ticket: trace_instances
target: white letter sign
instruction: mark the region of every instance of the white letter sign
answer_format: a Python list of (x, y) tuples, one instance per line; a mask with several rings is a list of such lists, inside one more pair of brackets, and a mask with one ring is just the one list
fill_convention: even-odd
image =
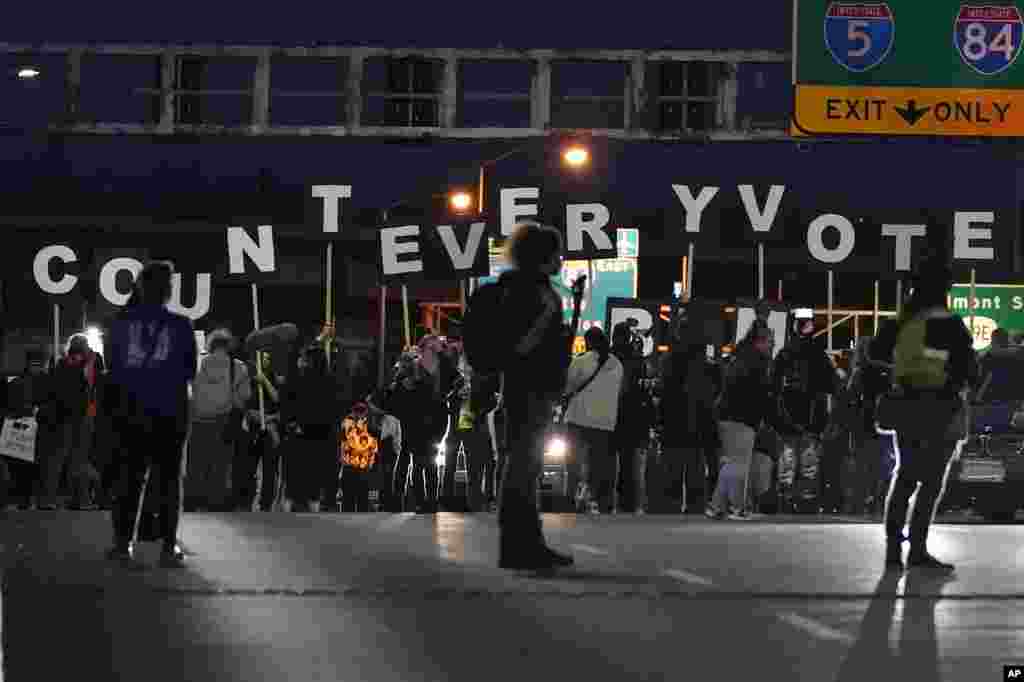
[(769, 232), (774, 224), (786, 187), (779, 185), (772, 185), (763, 211), (759, 208), (753, 186), (749, 185), (740, 185), (738, 189), (744, 206), (754, 232)]
[(116, 306), (122, 306), (126, 305), (131, 295), (131, 289), (124, 293), (120, 292), (117, 287), (117, 276), (119, 272), (126, 271), (130, 273), (134, 282), (143, 268), (143, 264), (134, 258), (120, 257), (108, 261), (101, 270), (99, 278), (100, 293), (107, 301)]
[(245, 274), (244, 256), (248, 256), (261, 273), (276, 272), (276, 263), (273, 230), (272, 226), (263, 225), (258, 227), (258, 243), (254, 242), (244, 228), (238, 227), (228, 227), (227, 232), (227, 241), (229, 261), (229, 273), (233, 275)]
[(672, 187), (676, 195), (686, 211), (685, 232), (699, 233), (700, 231), (702, 213), (719, 191), (719, 187), (704, 187), (695, 199), (688, 185), (677, 185), (673, 184)]
[(607, 234), (602, 231), (609, 223), (611, 218), (609, 209), (601, 204), (571, 204), (566, 207), (567, 250), (571, 252), (583, 251), (583, 233), (587, 234), (597, 249), (602, 250), (613, 250), (615, 246)]
[(49, 273), (49, 266), (52, 260), (57, 259), (61, 260), (65, 263), (72, 263), (77, 262), (77, 255), (70, 247), (63, 245), (53, 245), (42, 248), (35, 257), (33, 264), (33, 272), (36, 283), (46, 294), (55, 295), (64, 295), (70, 293), (78, 283), (78, 277), (66, 273), (59, 282), (52, 279)]
[[(823, 263), (836, 264), (846, 259), (852, 252), (855, 245), (856, 235), (852, 223), (845, 217), (835, 214), (825, 214), (815, 219), (808, 228), (807, 241), (808, 250), (815, 259)], [(835, 249), (828, 249), (824, 246), (823, 237), (825, 230), (833, 227), (839, 231), (840, 239), (839, 243)]]
[(381, 228), (380, 232), (382, 267), (383, 275), (388, 276), (423, 272), (423, 263), (421, 259), (399, 261), (398, 256), (408, 254), (418, 254), (420, 250), (419, 242), (412, 240), (400, 243), (396, 240), (402, 237), (419, 237), (420, 229), (416, 224), (402, 227)]
[(501, 231), (502, 236), (510, 236), (515, 226), (522, 218), (535, 217), (538, 213), (538, 204), (521, 204), (517, 202), (521, 199), (527, 199), (538, 200), (540, 195), (539, 189), (535, 187), (527, 188), (504, 188), (500, 190), (500, 209)]
[(351, 198), (352, 187), (347, 185), (313, 185), (312, 190), (312, 197), (323, 199), (323, 233), (340, 233), (339, 225), (340, 211), (340, 198)]
[(172, 296), (168, 307), (171, 311), (185, 316), (194, 321), (200, 319), (209, 312), (211, 303), (211, 274), (205, 273), (196, 275), (196, 296), (194, 305), (186, 308), (182, 303), (182, 273), (175, 273), (172, 277)]
[(971, 246), (971, 240), (992, 240), (992, 228), (972, 228), (973, 224), (991, 224), (995, 222), (995, 212), (958, 212), (954, 215), (954, 259), (961, 260), (995, 260), (994, 247)]
[(925, 225), (912, 225), (882, 224), (882, 237), (896, 237), (895, 252), (895, 270), (905, 272), (911, 270), (912, 238), (926, 236), (927, 229)]
[(453, 227), (449, 225), (436, 226), (436, 229), (455, 270), (467, 270), (472, 268), (478, 250), (486, 228), (486, 224), (482, 222), (473, 222), (470, 227), (465, 249), (460, 248)]

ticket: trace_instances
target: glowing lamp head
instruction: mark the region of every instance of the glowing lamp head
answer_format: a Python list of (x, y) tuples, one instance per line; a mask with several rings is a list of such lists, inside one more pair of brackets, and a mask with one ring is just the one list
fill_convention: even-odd
[(452, 209), (457, 212), (465, 212), (471, 209), (473, 205), (473, 198), (468, 192), (460, 191), (452, 194), (449, 199), (449, 203)]
[(584, 166), (589, 162), (590, 156), (588, 149), (579, 145), (572, 145), (566, 149), (563, 155), (563, 159), (568, 166), (575, 168), (579, 168)]
[(33, 67), (23, 67), (18, 70), (18, 78), (24, 80), (31, 80), (36, 78), (41, 75), (41, 72), (37, 69)]
[(565, 457), (568, 449), (567, 444), (563, 438), (552, 438), (547, 444), (545, 451), (546, 458), (560, 460)]
[(102, 353), (103, 347), (102, 334), (99, 329), (93, 327), (86, 330), (86, 336), (88, 345), (91, 350), (96, 353)]

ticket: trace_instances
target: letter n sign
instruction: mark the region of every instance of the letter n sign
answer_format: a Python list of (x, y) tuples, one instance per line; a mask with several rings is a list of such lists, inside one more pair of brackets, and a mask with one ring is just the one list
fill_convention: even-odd
[(226, 233), (228, 261), (228, 275), (232, 280), (250, 283), (260, 283), (274, 280), (277, 275), (277, 257), (273, 227), (269, 225), (261, 225), (254, 230), (238, 227), (228, 227)]

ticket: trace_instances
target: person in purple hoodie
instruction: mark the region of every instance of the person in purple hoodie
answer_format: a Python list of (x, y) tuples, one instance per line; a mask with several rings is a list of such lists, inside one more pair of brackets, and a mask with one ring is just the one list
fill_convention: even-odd
[(130, 561), (133, 557), (132, 536), (146, 469), (152, 466), (146, 495), (156, 495), (159, 501), (160, 536), (163, 542), (161, 565), (168, 568), (182, 567), (184, 554), (176, 541), (182, 490), (182, 466), (188, 427), (188, 389), (196, 373), (197, 351), (193, 326), (187, 317), (168, 311), (174, 266), (162, 260), (146, 265), (138, 277), (136, 304), (130, 305), (113, 320), (106, 335), (110, 387), (116, 393), (111, 401), (121, 441), (119, 460), (119, 481), (112, 515), (115, 543), (107, 555), (110, 559)]

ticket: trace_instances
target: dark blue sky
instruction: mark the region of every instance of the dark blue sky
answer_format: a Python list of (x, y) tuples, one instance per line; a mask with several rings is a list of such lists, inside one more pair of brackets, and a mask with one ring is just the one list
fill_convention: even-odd
[(611, 3), (520, 0), (507, 3), (454, 2), (440, 3), (341, 2), (326, 3), (315, 0), (292, 0), (286, 3), (179, 1), (163, 3), (133, 2), (79, 2), (60, 0), (51, 4), (7, 3), (0, 28), (0, 40), (11, 42), (168, 42), (310, 44), (364, 44), (394, 46), (465, 47), (642, 48), (756, 48), (789, 49), (791, 0), (740, 0), (736, 2), (649, 2)]

